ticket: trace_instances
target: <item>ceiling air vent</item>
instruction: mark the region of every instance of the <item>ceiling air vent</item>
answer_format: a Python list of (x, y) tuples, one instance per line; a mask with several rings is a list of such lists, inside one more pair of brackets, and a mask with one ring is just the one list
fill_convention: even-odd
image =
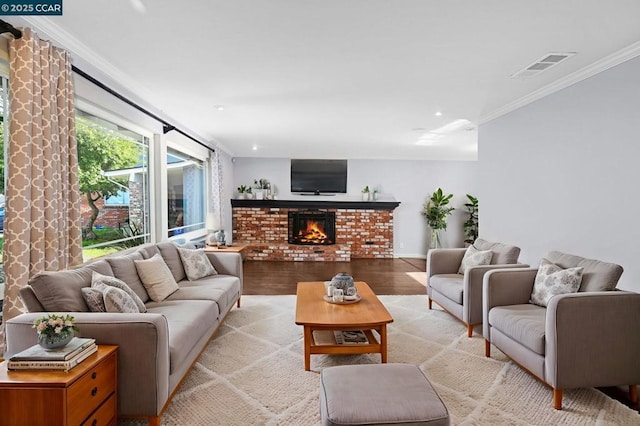
[(511, 75), (512, 78), (529, 78), (537, 75), (549, 69), (572, 56), (576, 54), (576, 52), (565, 52), (561, 53), (555, 52), (551, 52), (522, 69)]

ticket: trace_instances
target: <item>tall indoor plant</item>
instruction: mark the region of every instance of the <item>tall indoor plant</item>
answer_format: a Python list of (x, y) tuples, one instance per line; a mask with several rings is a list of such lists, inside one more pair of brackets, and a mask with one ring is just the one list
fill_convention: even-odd
[(479, 233), (478, 222), (478, 199), (470, 194), (466, 194), (469, 202), (465, 203), (466, 211), (469, 215), (468, 219), (464, 222), (463, 227), (465, 238), (465, 243), (469, 244), (473, 244), (478, 237)]
[(447, 206), (454, 194), (444, 194), (441, 188), (438, 188), (430, 197), (422, 212), (427, 219), (428, 224), (432, 231), (431, 234), (431, 239), (430, 248), (437, 248), (441, 247), (439, 232), (447, 229), (447, 217), (453, 212), (454, 208)]

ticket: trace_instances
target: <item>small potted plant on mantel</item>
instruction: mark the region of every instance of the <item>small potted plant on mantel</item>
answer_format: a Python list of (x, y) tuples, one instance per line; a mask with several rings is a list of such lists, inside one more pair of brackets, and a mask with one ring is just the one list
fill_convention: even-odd
[(250, 199), (252, 196), (252, 191), (251, 187), (243, 185), (240, 185), (237, 189), (239, 199)]

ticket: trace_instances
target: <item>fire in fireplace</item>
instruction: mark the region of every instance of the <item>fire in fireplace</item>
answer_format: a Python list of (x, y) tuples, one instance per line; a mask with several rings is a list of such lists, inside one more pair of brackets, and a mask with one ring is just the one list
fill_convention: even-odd
[(335, 243), (335, 212), (299, 211), (301, 212), (288, 212), (288, 241), (290, 244), (313, 245), (330, 245)]

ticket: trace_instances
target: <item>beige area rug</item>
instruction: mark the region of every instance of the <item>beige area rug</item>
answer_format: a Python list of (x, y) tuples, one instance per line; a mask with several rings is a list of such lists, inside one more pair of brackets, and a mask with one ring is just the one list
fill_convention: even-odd
[[(210, 344), (186, 379), (162, 418), (162, 425), (320, 425), (319, 406), (319, 372), (328, 366), (363, 363), (380, 363), (379, 355), (337, 356), (312, 355), (310, 372), (303, 371), (302, 328), (294, 324), (295, 296), (242, 296), (242, 308), (232, 310), (216, 337)], [(594, 389), (565, 390), (563, 411), (552, 409), (552, 391), (520, 369), (494, 348), (492, 358), (484, 358), (484, 340), (477, 335), (469, 340), (463, 325), (441, 310), (427, 310), (425, 296), (380, 296), (395, 320), (389, 327), (389, 362), (416, 364), (423, 369), (447, 406), (454, 425), (640, 425), (640, 414)], [(132, 421), (120, 421), (122, 425), (140, 424)]]

